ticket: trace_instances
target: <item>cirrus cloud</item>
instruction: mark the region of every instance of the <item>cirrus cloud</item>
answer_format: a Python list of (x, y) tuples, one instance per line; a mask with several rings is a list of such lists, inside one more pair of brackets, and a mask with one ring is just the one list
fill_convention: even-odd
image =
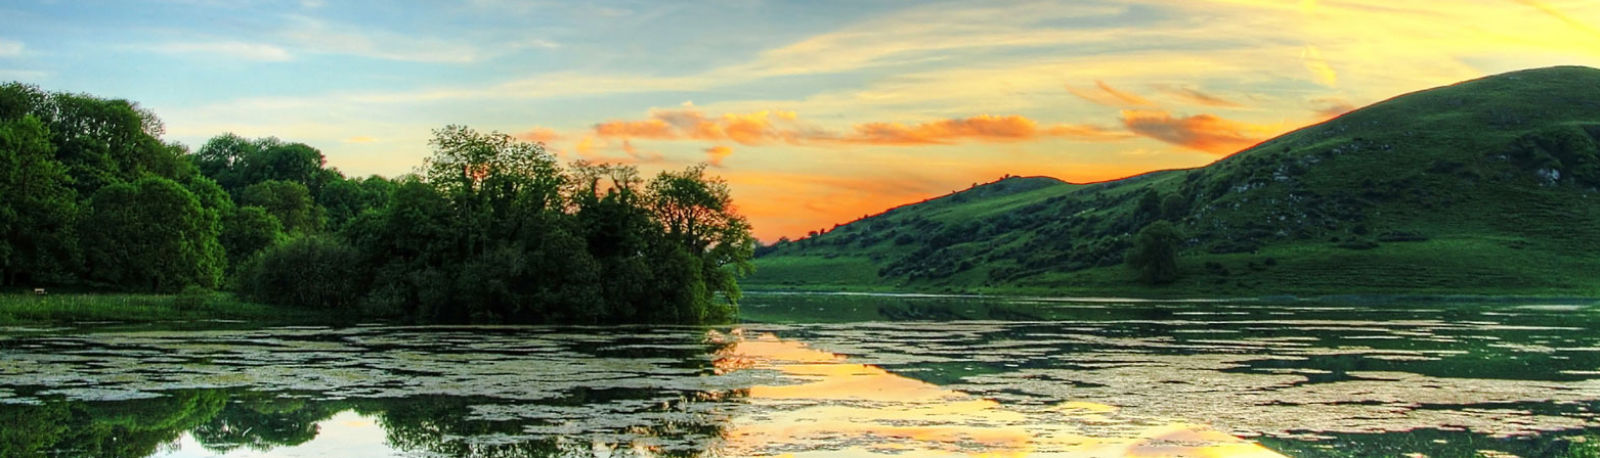
[(1123, 123), (1128, 130), (1136, 134), (1183, 147), (1216, 154), (1230, 154), (1259, 143), (1266, 138), (1264, 127), (1230, 120), (1209, 114), (1202, 114), (1184, 117), (1173, 117), (1169, 112), (1157, 110), (1124, 110), (1122, 114)]

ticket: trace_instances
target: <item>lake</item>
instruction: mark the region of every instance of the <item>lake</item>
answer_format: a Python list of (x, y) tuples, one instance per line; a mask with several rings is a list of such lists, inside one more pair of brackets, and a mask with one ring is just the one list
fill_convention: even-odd
[(0, 327), (0, 456), (766, 456), (1269, 456), (1478, 455), (1555, 456), (1591, 446), (1600, 434), (1600, 308), (1584, 302), (1300, 301), (1145, 302), (1113, 299), (793, 294), (752, 294), (743, 301), (744, 324), (718, 327), (604, 326), (267, 326), (227, 321), (149, 324), (84, 323), (50, 328)]

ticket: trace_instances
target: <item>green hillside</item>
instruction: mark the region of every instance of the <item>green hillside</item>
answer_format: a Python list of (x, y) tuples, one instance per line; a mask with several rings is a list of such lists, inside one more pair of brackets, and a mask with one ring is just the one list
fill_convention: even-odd
[[(1508, 73), (1400, 96), (1282, 136), (1202, 168), (1156, 172), (1106, 183), (1077, 185), (1046, 178), (1010, 178), (855, 221), (820, 235), (762, 248), (747, 289), (813, 289), (1044, 292), (1069, 294), (1194, 295), (1320, 294), (1324, 293), (1600, 295), (1600, 102), (1600, 70), (1582, 67), (1556, 67)], [(1166, 286), (1143, 286), (1123, 261), (1134, 234), (1154, 220), (1170, 220), (1184, 235), (1179, 258), (1180, 279)]]

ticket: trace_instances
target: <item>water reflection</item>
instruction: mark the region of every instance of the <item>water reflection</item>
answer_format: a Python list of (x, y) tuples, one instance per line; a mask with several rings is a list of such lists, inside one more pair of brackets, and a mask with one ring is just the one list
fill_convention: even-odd
[(721, 340), (736, 342), (718, 353), (717, 367), (725, 371), (768, 367), (791, 377), (798, 383), (774, 386), (755, 386), (748, 390), (749, 413), (732, 419), (725, 452), (740, 456), (785, 454), (831, 456), (844, 452), (856, 455), (936, 456), (963, 454), (1000, 457), (1041, 455), (1064, 456), (1211, 456), (1272, 457), (1281, 456), (1258, 445), (1200, 425), (1177, 423), (1141, 426), (1122, 436), (1090, 437), (1083, 425), (1108, 422), (1117, 408), (1096, 403), (1066, 402), (1030, 412), (892, 373), (878, 367), (854, 363), (837, 354), (812, 349), (799, 342), (781, 340), (769, 332), (747, 340), (739, 333)]
[[(792, 303), (756, 295), (746, 301), (746, 316), (762, 321), (737, 330), (684, 327), (252, 327), (240, 324), (123, 327), (98, 325), (52, 329), (0, 329), (0, 456), (744, 456), (751, 455), (1066, 456), (1361, 456), (1423, 453), (1433, 456), (1468, 456), (1490, 451), (1537, 457), (1567, 453), (1581, 436), (1600, 436), (1600, 314), (1587, 307), (1559, 306), (1191, 304), (857, 298), (835, 304), (807, 297)], [(804, 310), (821, 319), (852, 315), (852, 322), (785, 322)]]

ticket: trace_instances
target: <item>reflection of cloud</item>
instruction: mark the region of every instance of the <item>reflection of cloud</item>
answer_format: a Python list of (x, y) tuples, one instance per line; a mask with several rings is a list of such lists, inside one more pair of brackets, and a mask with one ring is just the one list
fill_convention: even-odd
[(711, 341), (733, 343), (717, 351), (714, 366), (719, 374), (756, 369), (772, 370), (802, 383), (752, 386), (746, 400), (757, 407), (782, 405), (775, 409), (757, 409), (761, 414), (735, 419), (724, 435), (729, 455), (768, 455), (777, 450), (805, 449), (834, 453), (911, 455), (948, 454), (954, 451), (981, 451), (983, 456), (1024, 456), (1035, 454), (1086, 456), (1195, 456), (1282, 457), (1259, 445), (1201, 425), (1173, 423), (1144, 426), (1132, 425), (1132, 433), (1095, 434), (1081, 424), (1119, 424), (1117, 407), (1087, 402), (1067, 402), (1041, 409), (1033, 406), (1009, 405), (896, 374), (880, 367), (849, 362), (846, 357), (766, 334), (747, 340), (740, 329), (727, 336), (712, 332)]
[(1175, 118), (1168, 112), (1152, 110), (1127, 110), (1122, 112), (1124, 125), (1131, 131), (1137, 134), (1184, 147), (1219, 154), (1230, 154), (1260, 142), (1263, 138), (1257, 135), (1262, 128), (1206, 114)]

